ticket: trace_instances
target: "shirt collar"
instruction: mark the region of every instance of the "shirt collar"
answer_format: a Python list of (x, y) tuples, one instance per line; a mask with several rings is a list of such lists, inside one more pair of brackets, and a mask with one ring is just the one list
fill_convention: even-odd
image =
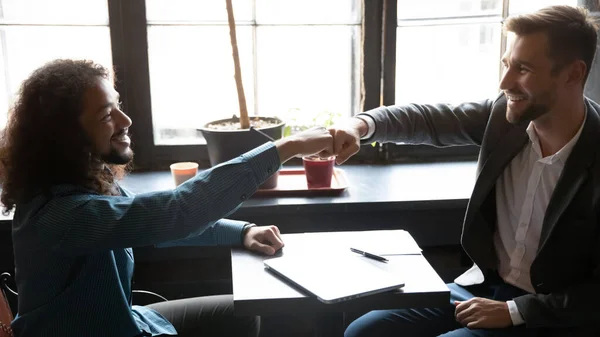
[(559, 151), (552, 155), (545, 158), (542, 158), (541, 148), (539, 144), (539, 139), (535, 131), (534, 127), (533, 122), (530, 122), (526, 130), (534, 150), (540, 159), (544, 162), (548, 164), (555, 164), (558, 160), (564, 164), (569, 156), (574, 146), (579, 138), (583, 128), (587, 119), (587, 106), (585, 106), (584, 114), (585, 112), (584, 120), (577, 132), (569, 142), (562, 147)]

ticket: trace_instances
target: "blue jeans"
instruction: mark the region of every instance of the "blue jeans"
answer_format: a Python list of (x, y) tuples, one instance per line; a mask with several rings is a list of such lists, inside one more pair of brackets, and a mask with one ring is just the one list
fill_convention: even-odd
[(455, 310), (454, 301), (464, 301), (474, 297), (482, 297), (502, 301), (506, 301), (525, 294), (524, 291), (503, 282), (498, 278), (496, 282), (464, 288), (453, 283), (448, 284), (451, 294), (450, 304), (442, 308), (419, 309), (383, 310), (372, 311), (360, 317), (349, 325), (345, 332), (344, 337), (438, 337), (527, 337), (538, 336), (540, 331), (533, 329), (526, 329), (524, 325), (502, 329), (470, 329), (462, 326), (455, 319), (454, 314)]

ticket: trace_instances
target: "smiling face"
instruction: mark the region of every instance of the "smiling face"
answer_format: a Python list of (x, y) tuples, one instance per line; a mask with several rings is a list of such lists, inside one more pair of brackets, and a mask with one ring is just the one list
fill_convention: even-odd
[(130, 139), (128, 133), (128, 129), (132, 123), (131, 119), (120, 109), (119, 94), (115, 90), (112, 83), (108, 80), (102, 78), (98, 78), (93, 86), (87, 90), (84, 96), (84, 103), (83, 112), (80, 118), (80, 122), (91, 144), (93, 154), (98, 156), (105, 162), (109, 164), (127, 164), (133, 159), (133, 152), (130, 147)]
[(555, 71), (555, 63), (548, 57), (548, 46), (546, 34), (540, 32), (521, 36), (510, 33), (506, 52), (502, 59), (504, 67), (503, 77), (500, 83), (500, 89), (504, 91), (508, 101), (506, 117), (509, 122), (514, 124), (532, 121), (550, 112), (561, 95), (564, 89), (560, 79), (560, 71)]

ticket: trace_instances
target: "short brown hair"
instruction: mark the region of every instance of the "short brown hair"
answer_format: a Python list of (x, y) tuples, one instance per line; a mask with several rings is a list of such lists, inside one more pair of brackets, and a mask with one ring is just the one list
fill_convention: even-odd
[(526, 14), (508, 18), (504, 24), (504, 30), (520, 36), (541, 32), (545, 33), (548, 39), (548, 55), (555, 63), (554, 71), (558, 71), (565, 65), (577, 59), (583, 60), (587, 66), (584, 83), (588, 76), (594, 59), (597, 45), (597, 34), (598, 26), (585, 8), (561, 5), (547, 7), (530, 14)]

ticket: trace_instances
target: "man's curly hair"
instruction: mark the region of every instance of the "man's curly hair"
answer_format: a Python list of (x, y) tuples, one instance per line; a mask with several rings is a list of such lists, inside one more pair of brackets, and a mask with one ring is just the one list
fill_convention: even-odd
[(61, 184), (71, 184), (80, 186), (105, 195), (115, 194), (114, 181), (125, 173), (125, 166), (105, 165), (98, 155), (92, 153), (91, 144), (80, 122), (80, 118), (84, 105), (84, 93), (93, 87), (98, 79), (112, 80), (112, 71), (91, 61), (77, 60), (55, 60), (34, 71), (22, 84), (14, 104), (10, 110), (7, 126), (2, 136), (0, 151), (0, 161), (2, 165), (2, 188), (1, 201), (5, 208), (5, 213), (10, 212), (16, 205), (28, 202), (35, 195), (49, 192), (51, 187)]

